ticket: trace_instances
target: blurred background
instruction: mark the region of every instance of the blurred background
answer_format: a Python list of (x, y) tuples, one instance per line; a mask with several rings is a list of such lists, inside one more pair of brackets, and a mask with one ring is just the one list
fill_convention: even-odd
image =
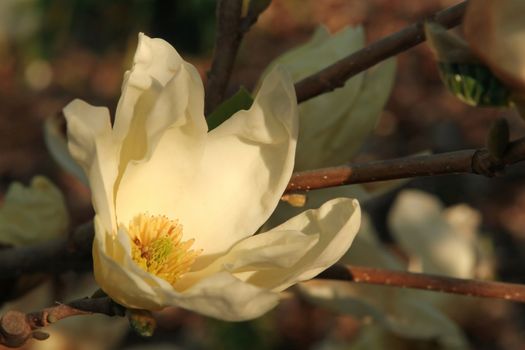
[[(73, 227), (93, 216), (88, 189), (55, 164), (45, 148), (42, 129), (45, 119), (60, 114), (63, 107), (74, 98), (80, 98), (96, 105), (106, 105), (113, 112), (119, 97), (123, 73), (129, 67), (136, 45), (138, 32), (165, 39), (173, 45), (185, 59), (196, 66), (204, 79), (211, 62), (215, 31), (215, 1), (211, 0), (1, 0), (0, 5), (0, 185), (2, 194), (14, 180), (26, 183), (36, 174), (45, 174), (64, 191), (71, 213)], [(468, 107), (450, 94), (441, 83), (433, 56), (427, 45), (422, 44), (399, 55), (394, 88), (377, 127), (354, 161), (364, 161), (409, 155), (423, 151), (443, 152), (484, 146), (487, 129), (496, 118), (503, 116), (510, 122), (512, 139), (524, 135), (524, 122), (510, 110)], [(298, 298), (289, 298), (268, 315), (251, 322), (229, 323), (208, 319), (180, 309), (160, 315), (158, 329), (154, 337), (145, 339), (126, 331), (127, 327), (110, 322), (113, 339), (103, 332), (93, 331), (89, 338), (102, 337), (101, 343), (84, 344), (77, 338), (70, 339), (54, 333), (50, 341), (28, 344), (27, 348), (50, 349), (94, 349), (104, 347), (138, 349), (146, 345), (156, 349), (319, 349), (328, 337), (351, 343), (363, 326), (362, 320), (328, 311)], [(346, 26), (364, 25), (368, 42), (374, 41), (434, 12), (459, 2), (450, 0), (368, 0), (275, 0), (245, 37), (238, 56), (227, 95), (235, 94), (240, 84), (252, 90), (267, 65), (286, 50), (307, 41), (318, 25), (323, 24), (334, 32)], [(525, 195), (524, 164), (518, 164), (509, 168), (505, 176), (492, 179), (469, 175), (426, 178), (409, 181), (402, 188), (416, 188), (436, 195), (445, 206), (467, 203), (481, 213), (481, 231), (490, 242), (494, 256), (494, 275), (497, 280), (525, 283)], [(477, 316), (460, 324), (474, 349), (525, 349), (525, 309), (523, 305), (484, 299), (477, 304)], [(387, 215), (401, 188), (366, 202), (365, 206), (382, 241), (392, 246), (393, 241), (387, 220)], [(48, 281), (47, 293), (56, 293), (72, 276), (55, 276)], [(437, 344), (426, 343), (407, 346), (416, 349), (438, 349)], [(60, 300), (60, 294), (52, 294), (52, 300)]]

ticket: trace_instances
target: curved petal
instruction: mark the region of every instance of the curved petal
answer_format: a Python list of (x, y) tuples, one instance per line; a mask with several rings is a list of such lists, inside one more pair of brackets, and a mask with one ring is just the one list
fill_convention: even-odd
[[(168, 82), (156, 100), (147, 117), (143, 119), (142, 125), (137, 125), (136, 129), (138, 133), (142, 133), (142, 138), (130, 137), (130, 153), (126, 156), (121, 153), (121, 164), (127, 162), (123, 159), (127, 157), (128, 161), (117, 189), (116, 201), (117, 215), (119, 223), (127, 224), (134, 216), (142, 212), (149, 212), (153, 214), (161, 214), (176, 218), (180, 218), (173, 212), (165, 212), (166, 208), (171, 208), (171, 202), (182, 200), (181, 195), (189, 189), (185, 186), (194, 179), (200, 168), (207, 128), (203, 113), (202, 83), (200, 79), (196, 80), (191, 72), (195, 69), (189, 65), (184, 65), (180, 70), (177, 76)], [(141, 156), (133, 151), (138, 139), (142, 139), (144, 146)], [(166, 126), (171, 122), (170, 128)], [(191, 192), (186, 195), (191, 196)]]
[(78, 163), (74, 160), (69, 151), (66, 138), (61, 131), (61, 124), (62, 120), (57, 117), (50, 117), (45, 120), (44, 125), (44, 138), (47, 149), (54, 160), (67, 172), (68, 172), (85, 185), (89, 186), (85, 173)]
[(281, 291), (298, 282), (312, 278), (339, 260), (349, 248), (360, 226), (360, 207), (356, 200), (345, 198), (339, 198), (327, 202), (317, 210), (308, 210), (277, 227), (271, 231), (299, 231), (307, 235), (314, 235), (319, 234), (319, 240), (297, 263), (290, 267), (276, 267), (271, 269), (259, 270), (250, 275), (241, 276), (249, 283), (276, 291)]
[(126, 223), (139, 212), (148, 211), (152, 214), (163, 215), (179, 220), (184, 228), (184, 239), (195, 238), (194, 248), (203, 250), (206, 255), (224, 252), (239, 240), (253, 234), (264, 222), (275, 208), (292, 172), (297, 132), (297, 120), (295, 96), (291, 80), (282, 70), (278, 69), (269, 75), (250, 110), (238, 112), (227, 121), (209, 133), (201, 162), (195, 154), (190, 152), (194, 147), (188, 144), (195, 141), (193, 136), (184, 137), (185, 127), (168, 129), (148, 162), (129, 164), (120, 186), (117, 199), (117, 210), (120, 222)]
[(279, 301), (279, 294), (244, 282), (225, 271), (206, 277), (191, 288), (180, 295), (177, 299), (173, 300), (172, 305), (182, 307), (206, 315), (223, 320), (234, 321), (240, 321), (252, 319), (260, 316), (268, 311), (277, 305)]
[(104, 224), (105, 230), (109, 233), (113, 232), (116, 227), (114, 211), (114, 205), (113, 188), (117, 174), (118, 157), (117, 146), (112, 142), (109, 112), (106, 107), (96, 107), (77, 99), (68, 104), (63, 110), (67, 123), (68, 145), (70, 154), (82, 167), (89, 181), (91, 190), (94, 209)]
[[(290, 268), (298, 262), (319, 240), (319, 234), (307, 235), (298, 231), (270, 231), (243, 239), (237, 243), (225, 254), (212, 261), (204, 268), (185, 274), (175, 287), (179, 290), (183, 290), (196, 283), (196, 281), (211, 275), (225, 270), (235, 275), (246, 273), (250, 274), (257, 270), (277, 268)], [(199, 265), (199, 261), (195, 261), (195, 265)]]
[(163, 40), (158, 38), (150, 38), (142, 33), (139, 33), (138, 45), (131, 70), (126, 72), (122, 88), (122, 93), (117, 108), (114, 128), (115, 130), (115, 137), (119, 140), (123, 140), (126, 136), (131, 123), (134, 117), (135, 110), (135, 106), (143, 93), (149, 90), (155, 84), (159, 84), (162, 88), (179, 71), (184, 61), (177, 52), (170, 44)]

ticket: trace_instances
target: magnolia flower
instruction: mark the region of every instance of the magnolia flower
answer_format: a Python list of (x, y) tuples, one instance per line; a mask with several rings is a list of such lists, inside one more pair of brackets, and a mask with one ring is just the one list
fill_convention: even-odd
[(26, 187), (17, 182), (11, 184), (5, 196), (3, 205), (0, 209), (0, 243), (18, 246), (38, 243), (65, 235), (67, 229), (69, 224), (69, 216), (65, 204), (64, 198), (61, 192), (53, 183), (43, 176), (37, 176), (32, 179), (30, 186)]
[(155, 310), (168, 306), (177, 306), (225, 320), (243, 320), (257, 317), (276, 305), (281, 291), (299, 281), (310, 279), (338, 260), (349, 247), (359, 227), (360, 211), (356, 200), (341, 198), (327, 202), (317, 210), (306, 211), (270, 231), (254, 235), (275, 208), (291, 176), (297, 135), (297, 106), (292, 81), (284, 71), (278, 68), (268, 73), (249, 111), (242, 110), (208, 133), (203, 113), (203, 86), (196, 69), (181, 58), (173, 47), (161, 39), (153, 39), (141, 34), (131, 70), (126, 73), (113, 127), (107, 109), (76, 100), (65, 107), (70, 151), (89, 179), (96, 216), (93, 252), (95, 278), (103, 290), (117, 302), (127, 307)]

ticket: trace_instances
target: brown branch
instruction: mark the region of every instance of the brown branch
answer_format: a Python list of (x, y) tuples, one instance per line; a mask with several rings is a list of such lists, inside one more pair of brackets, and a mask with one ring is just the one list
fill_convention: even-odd
[[(506, 166), (520, 161), (525, 160), (525, 137), (510, 144), (503, 158), (498, 160), (492, 157), (486, 149), (458, 151), (434, 155), (410, 157), (356, 164), (345, 165), (337, 167), (294, 173), (285, 192), (316, 189), (351, 184), (415, 177), (465, 173), (480, 174), (488, 176), (492, 176)], [(78, 228), (69, 239), (57, 239), (39, 245), (4, 249), (0, 251), (0, 280), (19, 276), (25, 273), (46, 272), (61, 272), (82, 267), (89, 267), (91, 263), (91, 247), (93, 239), (93, 228), (91, 222)]]
[(46, 272), (53, 272), (57, 273), (76, 269), (89, 267), (91, 263), (91, 248), (94, 234), (93, 223), (89, 222), (78, 227), (70, 237), (51, 240), (41, 244), (29, 246), (2, 249), (0, 252), (0, 280), (8, 278), (20, 276), (25, 273)]
[(405, 288), (421, 289), (425, 290), (448, 293), (487, 298), (502, 299), (519, 302), (525, 302), (525, 285), (509, 283), (477, 280), (473, 280), (400, 271), (356, 266), (333, 265), (315, 278), (321, 279), (340, 280), (363, 284), (371, 284)]
[(490, 155), (487, 149), (478, 149), (464, 150), (433, 155), (416, 156), (352, 164), (295, 173), (293, 174), (285, 192), (317, 189), (344, 185), (406, 178), (452, 174), (476, 174), (488, 176), (494, 176), (506, 166), (525, 160), (525, 137), (511, 143), (502, 159), (497, 159)]
[(125, 309), (107, 297), (100, 298), (87, 298), (79, 300), (66, 304), (61, 304), (38, 311), (26, 314), (16, 311), (8, 311), (0, 318), (0, 344), (10, 347), (18, 347), (24, 344), (28, 340), (32, 338), (42, 340), (47, 339), (49, 334), (39, 331), (40, 328), (45, 327), (62, 319), (78, 315), (103, 314), (110, 316), (125, 316)]
[(454, 6), (450, 7), (405, 28), (389, 36), (383, 38), (348, 56), (331, 65), (317, 73), (302, 80), (295, 84), (295, 88), (298, 102), (302, 102), (319, 95), (343, 86), (347, 80), (361, 72), (390, 57), (400, 53), (424, 41), (425, 39), (423, 27), (425, 21), (431, 20), (436, 22), (447, 28), (451, 28), (461, 23), (467, 2), (464, 1)]
[(217, 4), (217, 27), (216, 40), (211, 68), (208, 74), (207, 88), (205, 102), (205, 114), (207, 115), (215, 109), (223, 99), (225, 92), (241, 40), (239, 25), (241, 20), (242, 0), (219, 0)]

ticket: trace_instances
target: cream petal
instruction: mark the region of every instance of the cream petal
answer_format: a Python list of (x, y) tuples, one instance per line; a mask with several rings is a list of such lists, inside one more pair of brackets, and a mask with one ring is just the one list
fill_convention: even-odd
[[(276, 207), (292, 173), (297, 134), (297, 106), (293, 84), (287, 73), (280, 68), (276, 68), (266, 77), (250, 111), (239, 111), (228, 120), (209, 133), (200, 173), (193, 186), (192, 191), (194, 198), (188, 198), (188, 206), (180, 205), (181, 219), (185, 220), (184, 224), (196, 238), (195, 246), (204, 250), (205, 254), (224, 252), (236, 242), (253, 234), (264, 222)], [(201, 213), (205, 213), (206, 221), (200, 218)]]
[(162, 88), (180, 70), (184, 62), (175, 49), (168, 43), (162, 39), (154, 38), (150, 38), (142, 33), (140, 33), (138, 43), (131, 70), (126, 72), (122, 88), (122, 93), (117, 108), (114, 128), (115, 130), (115, 137), (119, 140), (123, 140), (127, 134), (135, 113), (135, 106), (143, 93), (151, 89), (155, 84), (159, 84)]
[(209, 133), (202, 158), (199, 163), (193, 134), (185, 135), (187, 128), (170, 128), (164, 135), (149, 161), (129, 165), (120, 185), (117, 197), (117, 209), (119, 221), (126, 224), (135, 214), (146, 211), (157, 216), (161, 214), (180, 221), (184, 228), (184, 239), (195, 238), (194, 249), (203, 249), (205, 256), (226, 251), (237, 241), (253, 234), (263, 223), (274, 209), (291, 175), (297, 134), (297, 121), (295, 97), (292, 82), (285, 73), (278, 69), (267, 78), (250, 111), (240, 111), (220, 126)]
[(319, 240), (297, 263), (290, 267), (261, 270), (255, 272), (247, 278), (246, 282), (276, 291), (281, 291), (298, 282), (312, 278), (339, 260), (349, 248), (360, 226), (360, 207), (356, 200), (345, 198), (337, 198), (326, 203), (317, 210), (308, 210), (277, 227), (273, 231), (299, 231), (307, 235), (314, 235), (319, 234)]
[(61, 121), (58, 117), (51, 117), (46, 119), (44, 125), (44, 139), (47, 148), (52, 157), (63, 169), (71, 174), (86, 186), (89, 186), (88, 180), (83, 170), (73, 158), (69, 152), (66, 138), (61, 131)]
[(117, 146), (112, 142), (110, 117), (107, 108), (92, 106), (83, 101), (77, 99), (68, 104), (63, 110), (67, 123), (68, 145), (70, 154), (82, 167), (89, 181), (92, 194), (92, 199), (95, 212), (99, 214), (107, 231), (112, 233), (116, 225), (114, 211), (113, 188), (117, 173)]
[[(180, 290), (184, 290), (193, 285), (199, 280), (206, 277), (224, 270), (237, 275), (242, 273), (275, 268), (289, 268), (296, 264), (319, 240), (319, 234), (307, 235), (298, 231), (272, 231), (245, 238), (237, 243), (225, 254), (208, 263), (204, 268), (185, 274), (177, 284), (176, 288)], [(200, 265), (199, 259), (194, 265)]]
[[(142, 153), (142, 160), (133, 160), (141, 157), (128, 156), (128, 161), (117, 190), (116, 201), (117, 215), (119, 223), (127, 224), (136, 215), (145, 211), (151, 214), (162, 214), (174, 218), (178, 218), (172, 210), (171, 202), (181, 200), (181, 194), (189, 190), (185, 186), (194, 179), (201, 163), (207, 127), (203, 114), (203, 104), (202, 85), (200, 79), (196, 80), (191, 72), (195, 69), (189, 65), (184, 65), (176, 77), (169, 81), (158, 97), (141, 126), (137, 126), (137, 130), (141, 130), (145, 146)], [(130, 137), (131, 141), (136, 145), (137, 137)], [(191, 192), (186, 194), (191, 197)]]
[(230, 321), (240, 321), (252, 319), (260, 316), (268, 311), (277, 305), (279, 301), (279, 294), (268, 290), (259, 288), (250, 284), (243, 282), (228, 272), (225, 271), (215, 274), (201, 280), (195, 285), (171, 301), (172, 306), (177, 306), (219, 319)]

